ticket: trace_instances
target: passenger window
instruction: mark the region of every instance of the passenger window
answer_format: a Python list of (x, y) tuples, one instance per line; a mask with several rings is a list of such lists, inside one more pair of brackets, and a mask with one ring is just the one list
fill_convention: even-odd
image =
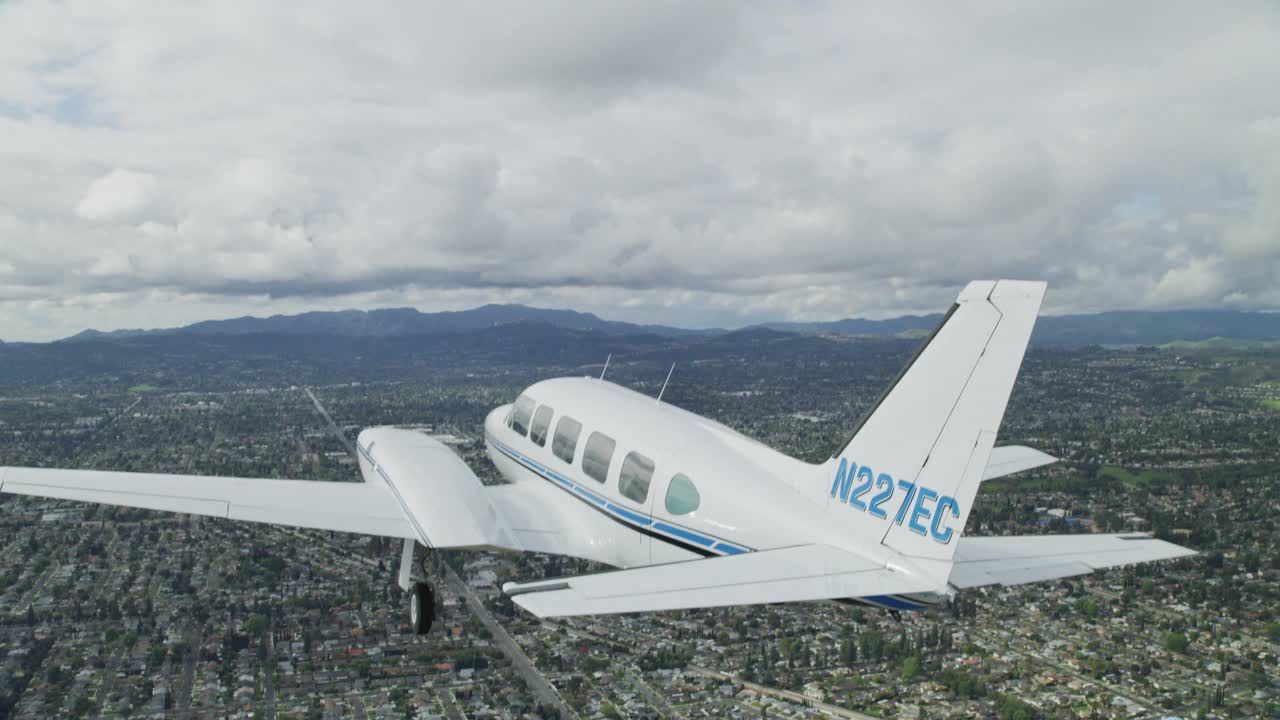
[(515, 402), (512, 415), (512, 429), (521, 436), (527, 436), (530, 421), (536, 402), (529, 397), (522, 395)]
[(683, 515), (696, 511), (700, 504), (700, 495), (692, 481), (686, 475), (678, 474), (672, 478), (666, 494), (665, 505), (667, 512), (673, 515)]
[(620, 469), (619, 490), (622, 495), (638, 503), (644, 503), (647, 498), (650, 484), (654, 471), (654, 464), (652, 460), (636, 452), (632, 452), (626, 456)]
[(537, 446), (545, 446), (546, 439), (554, 409), (546, 405), (542, 405), (535, 413), (531, 429), (530, 438)]
[(581, 424), (572, 418), (566, 416), (561, 418), (557, 425), (552, 444), (553, 455), (567, 463), (572, 464), (575, 456), (577, 442), (582, 428)]
[(601, 483), (605, 482), (607, 478), (612, 455), (616, 445), (615, 441), (611, 438), (598, 432), (593, 432), (589, 437), (584, 450), (582, 465), (584, 472), (590, 477)]

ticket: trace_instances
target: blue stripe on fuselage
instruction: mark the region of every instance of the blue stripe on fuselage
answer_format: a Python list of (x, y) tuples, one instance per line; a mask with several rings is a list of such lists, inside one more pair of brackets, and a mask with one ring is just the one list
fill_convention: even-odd
[(609, 515), (630, 524), (655, 530), (677, 539), (684, 540), (726, 555), (739, 554), (750, 552), (749, 548), (738, 546), (706, 536), (684, 528), (649, 518), (621, 507), (560, 474), (542, 466), (521, 453), (488, 435), (487, 440), (502, 452), (523, 466), (571, 490), (586, 500), (598, 506)]
[(925, 604), (906, 600), (898, 596), (884, 595), (877, 596), (868, 596), (857, 599), (894, 609), (901, 610), (919, 610), (928, 606)]
[(712, 539), (662, 522), (658, 522), (654, 524), (654, 528), (680, 538), (706, 546), (710, 547), (716, 542)]
[(620, 507), (611, 503), (605, 506), (610, 511), (615, 513), (638, 524), (645, 526), (651, 525), (653, 521), (648, 518)]

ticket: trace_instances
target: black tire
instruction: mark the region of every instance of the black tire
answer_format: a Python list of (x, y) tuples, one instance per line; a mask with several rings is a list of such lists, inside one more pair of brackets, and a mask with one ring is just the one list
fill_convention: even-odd
[(434, 622), (436, 609), (434, 588), (428, 583), (416, 583), (413, 589), (410, 600), (410, 620), (414, 633), (418, 635), (426, 635), (430, 630)]

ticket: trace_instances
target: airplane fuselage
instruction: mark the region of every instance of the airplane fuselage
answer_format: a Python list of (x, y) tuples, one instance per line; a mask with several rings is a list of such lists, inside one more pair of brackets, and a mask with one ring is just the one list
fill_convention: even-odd
[[(716, 422), (608, 382), (592, 378), (558, 378), (537, 383), (523, 392), (517, 402), (495, 408), (484, 421), (486, 452), (507, 482), (540, 484), (564, 494), (570, 505), (584, 510), (561, 520), (577, 537), (566, 539), (574, 550), (568, 554), (623, 568), (645, 566), (832, 541), (858, 518), (799, 494), (798, 488), (822, 481), (821, 467), (791, 458)], [(943, 601), (941, 595), (883, 598), (877, 603), (897, 609), (916, 609)], [(866, 550), (873, 560), (879, 548)]]

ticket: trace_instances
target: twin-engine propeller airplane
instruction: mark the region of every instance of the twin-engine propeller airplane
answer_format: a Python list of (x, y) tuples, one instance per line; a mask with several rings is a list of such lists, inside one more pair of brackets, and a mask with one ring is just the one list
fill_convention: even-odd
[(488, 454), (509, 484), (486, 487), (450, 448), (418, 432), (385, 428), (365, 429), (356, 441), (363, 483), (274, 480), (0, 467), (0, 492), (109, 504), (404, 539), (399, 584), (412, 592), (410, 613), (415, 632), (426, 633), (434, 618), (434, 591), (415, 569), (418, 547), (550, 553), (587, 559), (624, 569), (582, 576), (506, 584), (503, 589), (523, 608), (542, 617), (822, 600), (857, 602), (898, 611), (936, 606), (960, 590), (991, 584), (1010, 585), (1087, 574), (1095, 569), (1193, 555), (1188, 549), (1138, 534), (1001, 537), (962, 536), (981, 481), (1055, 462), (1047, 454), (1022, 446), (993, 445), (1045, 291), (1044, 282), (973, 281), (843, 447), (824, 463), (810, 464), (785, 455), (713, 421), (597, 378), (559, 378), (540, 382), (489, 414), (483, 426)]

